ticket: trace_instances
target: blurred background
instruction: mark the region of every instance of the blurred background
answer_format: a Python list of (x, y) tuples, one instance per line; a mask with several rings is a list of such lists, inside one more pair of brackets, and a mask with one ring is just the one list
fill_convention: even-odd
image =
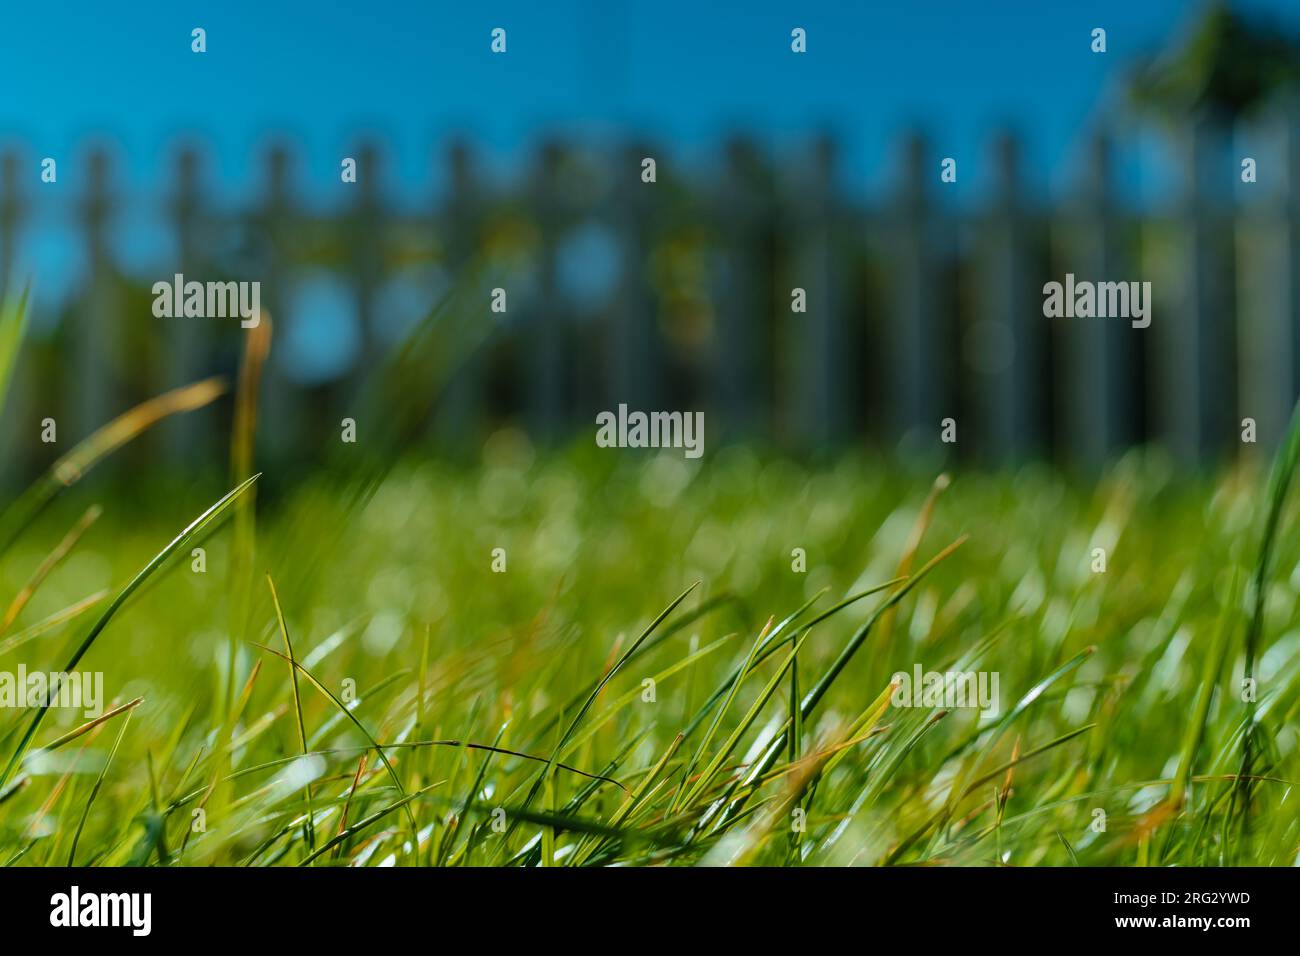
[[(738, 440), (812, 458), (859, 445), (912, 457), (936, 454), (941, 419), (958, 421), (958, 443), (944, 452), (983, 466), (1045, 457), (1089, 472), (1132, 445), (1155, 441), (1188, 467), (1211, 464), (1241, 449), (1241, 418), (1256, 420), (1261, 449), (1276, 444), (1300, 387), (1300, 6), (1283, 0), (1225, 3), (674, 3), (621, 0), (472, 4), (396, 2), (328, 12), (311, 3), (144, 3), (109, 13), (87, 2), (7, 9), (0, 35), (0, 270), (10, 294), (31, 285), (31, 323), (0, 438), (5, 482), (21, 484), (55, 455), (36, 439), (47, 415), (74, 441), (141, 399), (212, 374), (234, 378), (245, 334), (234, 320), (153, 317), (151, 286), (180, 272), (189, 280), (257, 280), (275, 328), (259, 423), (259, 461), (286, 466), (309, 464), (387, 370), (404, 340), (432, 323), (443, 333), (391, 386), (434, 394), (417, 440), (445, 455), (473, 454), (492, 430), (517, 425), (535, 445), (591, 440), (596, 412), (617, 407), (706, 411), (707, 447)], [(1122, 319), (1044, 319), (1042, 285), (1070, 272), (1082, 280), (1152, 282), (1153, 324), (1141, 331)], [(217, 405), (169, 422), (126, 452), (123, 467), (165, 461), (182, 473), (225, 460), (230, 410)], [(192, 28), (206, 30), (207, 53), (191, 52)], [(490, 51), (495, 27), (507, 30), (507, 53)], [(807, 53), (791, 52), (793, 28), (807, 31)], [(44, 158), (57, 160), (57, 181), (41, 182)], [(806, 290), (807, 312), (791, 311), (793, 288)], [(339, 178), (346, 157), (357, 160), (357, 182)], [(507, 311), (490, 310), (495, 287), (507, 290)], [(1243, 158), (1256, 160), (1257, 182), (1242, 182)], [(642, 182), (643, 158), (656, 159), (656, 182)], [(956, 160), (956, 182), (941, 182), (943, 159)], [(1106, 30), (1105, 53), (1092, 52), (1097, 27)]]

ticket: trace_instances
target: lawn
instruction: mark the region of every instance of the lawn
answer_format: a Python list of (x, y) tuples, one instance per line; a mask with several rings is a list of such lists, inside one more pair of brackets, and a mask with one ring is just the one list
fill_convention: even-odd
[[(237, 413), (233, 458), (199, 482), (91, 467), (161, 418), (227, 396), (201, 385), (126, 416), (0, 512), (0, 671), (102, 673), (102, 710), (0, 708), (0, 861), (25, 865), (593, 865), (606, 864), (1295, 865), (1300, 848), (1296, 706), (1300, 703), (1300, 552), (1285, 483), (1295, 463), (1294, 439), (1273, 471), (1251, 458), (1206, 477), (1186, 476), (1155, 452), (1133, 452), (1095, 480), (1036, 465), (993, 473), (932, 468), (855, 453), (812, 465), (734, 445), (704, 455), (599, 448), (590, 440), (542, 453), (514, 428), (496, 430), (471, 463), (414, 454), (362, 460), (364, 439), (295, 481), (252, 480), (250, 419)], [(901, 695), (894, 675), (922, 672), (996, 676), (996, 707)]]

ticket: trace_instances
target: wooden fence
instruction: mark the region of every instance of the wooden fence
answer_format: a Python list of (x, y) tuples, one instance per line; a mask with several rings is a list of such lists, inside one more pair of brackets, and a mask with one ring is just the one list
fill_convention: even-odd
[[(495, 424), (515, 420), (542, 444), (593, 433), (596, 412), (617, 408), (705, 410), (708, 441), (755, 440), (807, 454), (865, 441), (879, 447), (938, 448), (943, 419), (956, 420), (956, 455), (993, 465), (1043, 456), (1091, 469), (1135, 443), (1159, 441), (1186, 465), (1209, 463), (1240, 450), (1243, 417), (1256, 421), (1260, 448), (1277, 443), (1300, 387), (1300, 192), (1300, 124), (1275, 117), (1268, 129), (1278, 148), (1254, 184), (1243, 184), (1227, 130), (1202, 123), (1172, 136), (1182, 182), (1172, 203), (1136, 212), (1117, 199), (1108, 136), (1093, 137), (1071, 196), (1048, 207), (1025, 182), (1017, 139), (998, 135), (981, 202), (971, 207), (944, 201), (939, 151), (917, 134), (898, 145), (893, 186), (870, 204), (846, 198), (834, 144), (825, 139), (778, 163), (750, 140), (725, 143), (712, 169), (680, 169), (669, 152), (642, 143), (605, 151), (544, 143), (525, 174), (502, 184), (485, 175), (471, 150), (459, 144), (436, 158), (444, 186), (437, 194), (397, 196), (374, 146), (357, 150), (357, 183), (337, 183), (338, 202), (323, 211), (299, 199), (293, 153), (271, 148), (256, 201), (236, 209), (211, 200), (200, 153), (183, 149), (161, 196), (133, 197), (118, 190), (109, 152), (95, 150), (60, 171), (57, 186), (40, 183), (38, 157), (11, 151), (0, 155), (0, 274), (34, 281), (38, 317), (7, 415), (7, 452), (26, 466), (49, 458), (34, 437), (47, 414), (75, 438), (136, 400), (213, 372), (233, 374), (242, 337), (237, 324), (153, 317), (149, 286), (178, 272), (192, 280), (257, 280), (277, 330), (261, 418), (264, 456), (300, 459), (346, 415), (359, 384), (377, 372), (401, 330), (454, 287), (492, 329), (486, 341), (458, 356), (428, 434), (429, 443), (470, 443)], [(1044, 318), (1043, 285), (1070, 273), (1089, 281), (1151, 281), (1155, 300), (1149, 329), (1132, 328), (1126, 319)], [(30, 272), (24, 244), (37, 227), (54, 228), (81, 257), (80, 279), (57, 311), (42, 303), (42, 276)], [(148, 270), (126, 270), (114, 244), (128, 218), (162, 217), (172, 250)], [(167, 432), (166, 452), (180, 462), (220, 451), (223, 412), (215, 408)], [(290, 345), (297, 340), (347, 351), (327, 374), (303, 377)], [(328, 329), (295, 295), (321, 281), (332, 290), (346, 324)], [(41, 189), (75, 197), (51, 214)], [(643, 158), (656, 158), (656, 182), (643, 182)], [(492, 312), (493, 288), (506, 290), (506, 312)], [(793, 289), (804, 290), (807, 311), (792, 310)]]

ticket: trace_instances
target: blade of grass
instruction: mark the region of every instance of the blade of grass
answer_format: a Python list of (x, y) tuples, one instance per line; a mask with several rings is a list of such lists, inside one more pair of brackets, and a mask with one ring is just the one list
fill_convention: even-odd
[[(300, 751), (305, 754), (308, 748), (295, 658), (291, 641), (281, 606), (272, 577), (268, 571), (266, 577), (275, 611), (277, 623), (284, 642), (289, 664), (293, 702), (296, 718), (300, 744)], [(305, 843), (309, 851), (314, 847), (314, 835), (311, 788), (309, 782), (304, 788), (304, 798), (306, 809), (306, 818), (303, 825), (303, 834)]]
[[(895, 573), (896, 577), (905, 578), (910, 575), (918, 550), (931, 523), (936, 505), (939, 498), (952, 482), (948, 473), (941, 473), (934, 481), (914, 523)], [(881, 637), (879, 643), (882, 649), (886, 649), (890, 646), (896, 609), (892, 607), (882, 618), (880, 625)]]
[(224, 393), (226, 386), (220, 378), (211, 378), (168, 392), (142, 403), (99, 429), (55, 462), (46, 474), (26, 490), (22, 495), (0, 514), (0, 554), (4, 553), (59, 492), (75, 484), (97, 463), (160, 421), (173, 415), (195, 410), (209, 404)]
[[(254, 475), (229, 492), (200, 515), (155, 556), (114, 599), (78, 647), (62, 671), (71, 672), (118, 612), (136, 591), (164, 565), (169, 558), (209, 525), (221, 517), (228, 509), (260, 476)], [(48, 702), (37, 711), (0, 777), (0, 790), (9, 779), (49, 708)]]
[[(1274, 545), (1281, 520), (1281, 512), (1296, 469), (1300, 462), (1300, 400), (1295, 406), (1284, 443), (1274, 460), (1268, 491), (1268, 508), (1258, 557), (1252, 578), (1253, 609), (1245, 637), (1243, 680), (1254, 684), (1256, 660), (1263, 637), (1263, 628), (1268, 578)], [(1249, 812), (1252, 796), (1251, 780), (1256, 755), (1257, 711), (1256, 694), (1251, 694), (1246, 704), (1247, 720), (1246, 731), (1242, 739), (1242, 755), (1240, 779), (1234, 794), (1234, 804), (1241, 807), (1242, 833), (1243, 841), (1249, 841)]]
[[(804, 721), (808, 720), (818, 704), (871, 633), (883, 614), (899, 602), (940, 564), (966, 542), (968, 536), (962, 535), (928, 561), (916, 574), (900, 584), (872, 613), (853, 635), (827, 670), (806, 695), (800, 709)], [(790, 730), (787, 725), (774, 739), (761, 759), (755, 761), (746, 777), (738, 783), (740, 797), (725, 810), (720, 821), (721, 826), (733, 821), (755, 790), (749, 785), (761, 779), (774, 766), (786, 744), (786, 737)]]
[(62, 562), (88, 528), (102, 515), (102, 509), (97, 505), (89, 508), (77, 523), (47, 557), (43, 560), (23, 587), (15, 597), (0, 620), (0, 635), (5, 633), (52, 571)]
[[(252, 473), (256, 433), (257, 407), (262, 371), (271, 346), (272, 324), (269, 314), (263, 313), (259, 324), (250, 330), (245, 340), (236, 387), (231, 440), (231, 481), (238, 481), (238, 476)], [(248, 636), (256, 542), (256, 488), (252, 490), (235, 511), (230, 564), (232, 594), (230, 638), (228, 646), (225, 712), (227, 719), (234, 704), (236, 666), (239, 642)]]
[[(399, 794), (405, 795), (406, 792), (395, 769), (385, 753), (383, 748), (369, 731), (345, 704), (304, 666), (292, 658), (263, 645), (252, 643), (255, 647), (279, 657), (289, 663), (291, 667), (299, 671), (324, 695), (335, 705), (338, 709), (363, 735), (369, 742), (384, 764)], [(412, 832), (412, 851), (418, 853), (418, 827), (408, 803), (402, 803)], [(320, 854), (313, 853), (307, 859), (313, 859)]]
[[(523, 802), (522, 807), (527, 808), (540, 789), (544, 781), (551, 773), (570, 738), (606, 685), (616, 675), (642, 644), (656, 629), (696, 588), (700, 582), (695, 582), (688, 587), (653, 620), (596, 685), (578, 712), (569, 723), (552, 751), (546, 767), (534, 782)], [(506, 837), (514, 829), (515, 821), (521, 817), (512, 817), (511, 827), (507, 830)], [(507, 841), (502, 840), (503, 847)]]
[(1209, 710), (1214, 696), (1217, 680), (1226, 660), (1240, 592), (1239, 574), (1234, 572), (1229, 599), (1211, 647), (1204, 661), (1192, 715), (1186, 726), (1180, 752), (1178, 766), (1174, 776), (1175, 783), (1170, 787), (1168, 799), (1178, 805), (1184, 804), (1190, 789), (1193, 761), (1204, 737)]
[[(304, 858), (298, 865), (302, 867), (307, 866), (320, 857), (356, 834), (372, 825), (398, 809), (405, 809), (411, 817), (410, 803), (437, 787), (442, 785), (443, 781), (438, 781), (410, 794), (405, 794), (399, 799), (348, 827)], [(412, 846), (412, 852), (418, 851), (418, 844)]]
[(59, 611), (23, 630), (15, 633), (0, 641), (0, 656), (27, 642), (43, 635), (74, 619), (104, 600), (111, 592), (103, 589)]
[[(350, 810), (358, 788), (365, 773), (368, 755), (368, 751), (362, 753), (359, 759), (357, 769), (350, 787), (346, 801), (341, 812), (339, 826), (335, 836), (340, 836), (345, 833)], [(336, 859), (342, 850), (342, 844), (335, 847), (333, 855)]]
[(1019, 764), (1051, 750), (1093, 729), (1096, 724), (1087, 724), (1066, 733), (1042, 745), (1016, 756), (975, 779), (959, 791), (956, 799), (948, 801), (930, 818), (896, 846), (886, 859), (886, 864), (896, 863), (904, 853), (934, 827), (942, 825), (949, 818), (960, 801), (979, 788), (1003, 775)]
[(94, 802), (102, 786), (107, 773), (119, 748), (130, 721), (132, 711), (128, 709), (115, 740), (92, 788), (85, 805), (74, 834), (68, 857), (67, 866), (71, 867), (75, 865), (76, 850)]
[(811, 634), (807, 630), (798, 640), (787, 656), (741, 720), (711, 759), (682, 803), (690, 806), (704, 791), (721, 768), (723, 762), (736, 747), (740, 739), (753, 723), (762, 709), (772, 697), (788, 669), (796, 658), (798, 651)]
[(693, 771), (706, 752), (727, 712), (734, 701), (740, 687), (753, 666), (755, 656), (773, 629), (774, 619), (769, 618), (754, 642), (744, 662), (737, 672), (724, 701), (716, 713), (708, 729), (683, 769), (681, 784), (669, 805), (668, 811), (670, 815), (676, 812), (685, 796)]
[(138, 697), (84, 723), (36, 750), (32, 754), (46, 753), (54, 751), (89, 732), (98, 726), (110, 720), (121, 713), (128, 713), (143, 702), (144, 698)]

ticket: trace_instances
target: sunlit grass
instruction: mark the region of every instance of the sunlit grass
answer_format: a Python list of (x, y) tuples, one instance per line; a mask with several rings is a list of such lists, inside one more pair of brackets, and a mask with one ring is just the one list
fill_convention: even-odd
[[(51, 710), (0, 800), (0, 851), (26, 864), (65, 863), (75, 834), (77, 863), (260, 864), (940, 863), (973, 864), (1295, 863), (1300, 832), (1290, 790), (1296, 778), (1300, 557), (1284, 508), (1256, 655), (1258, 729), (1249, 792), (1237, 788), (1249, 708), (1239, 695), (1252, 606), (1245, 583), (1256, 563), (1266, 507), (1261, 474), (1240, 469), (1213, 483), (1180, 479), (1157, 459), (1129, 458), (1093, 489), (1035, 467), (1002, 476), (958, 475), (920, 524), (930, 483), (922, 475), (856, 458), (813, 471), (732, 448), (703, 461), (612, 456), (587, 447), (539, 459), (516, 432), (489, 441), (481, 468), (413, 461), (395, 470), (364, 505), (350, 511), (317, 484), (264, 507), (257, 562), (277, 580), (284, 631), (267, 588), (250, 602), (255, 631), (238, 645), (233, 683), (226, 669), (230, 616), (229, 528), (205, 540), (206, 572), (195, 573), (189, 547), (99, 633), (91, 610), (11, 650), (0, 666), (56, 669), (95, 632), (77, 666), (104, 671), (110, 707), (142, 697), (125, 732), (113, 720), (51, 752), (41, 747), (85, 722), (81, 715)], [(145, 515), (105, 512), (23, 607), (15, 631), (134, 577), (193, 517), (196, 503), (172, 498)], [(1000, 673), (1001, 715), (890, 706), (890, 676), (920, 663), (928, 670), (981, 669)], [(4, 591), (15, 594), (99, 490), (89, 480), (41, 517), (0, 564)], [(31, 714), (0, 715), (6, 759), (17, 752)], [(505, 548), (506, 572), (493, 573), (493, 548)], [(807, 552), (807, 572), (792, 570), (793, 548)], [(1106, 572), (1093, 571), (1096, 547), (1106, 549)], [(233, 721), (222, 723), (227, 694), (237, 702)], [(913, 544), (916, 565), (898, 571)]]
[[(1037, 464), (996, 474), (954, 473), (854, 453), (812, 468), (743, 447), (721, 447), (699, 460), (597, 448), (586, 442), (540, 454), (520, 430), (498, 429), (474, 461), (455, 464), (409, 450), (429, 407), (430, 368), (447, 368), (446, 321), (422, 326), (364, 398), (359, 445), (323, 452), (311, 476), (254, 493), (257, 376), (269, 345), (269, 320), (245, 352), (229, 458), (194, 483), (161, 473), (90, 472), (101, 459), (157, 422), (220, 399), (222, 384), (203, 382), (128, 411), (55, 461), (33, 488), (0, 505), (0, 671), (102, 671), (104, 713), (0, 707), (0, 864), (299, 865), (993, 864), (1028, 865), (1296, 864), (1300, 846), (1296, 709), (1300, 702), (1300, 549), (1287, 492), (1300, 446), (1294, 427), (1269, 480), (1250, 459), (1213, 477), (1181, 475), (1157, 454), (1133, 453), (1091, 482)], [(895, 706), (895, 673), (923, 670), (997, 673), (997, 711)], [(21, 328), (21, 309), (7, 309), (0, 326)]]

